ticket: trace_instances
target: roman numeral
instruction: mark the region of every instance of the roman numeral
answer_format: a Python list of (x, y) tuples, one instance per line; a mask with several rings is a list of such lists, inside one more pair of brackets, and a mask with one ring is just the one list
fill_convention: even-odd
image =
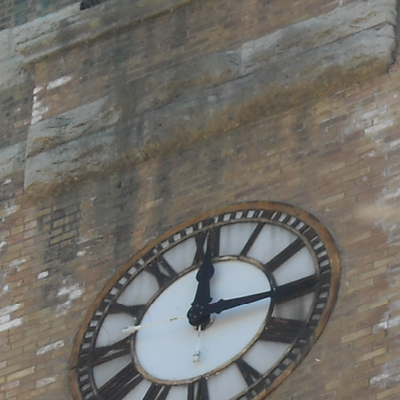
[(262, 378), (262, 375), (242, 359), (239, 359), (235, 361), (235, 362), (247, 385), (250, 386), (252, 385), (261, 378)]
[(188, 395), (187, 400), (209, 400), (209, 394), (208, 390), (207, 381), (204, 377), (202, 377), (197, 381), (193, 382), (188, 385)]
[(281, 303), (295, 299), (304, 295), (310, 293), (315, 290), (319, 282), (317, 275), (313, 275), (279, 286), (275, 288), (271, 297), (276, 303)]
[(97, 395), (96, 400), (121, 400), (140, 383), (143, 379), (142, 375), (138, 372), (134, 364), (130, 363), (102, 386), (98, 392), (98, 397)]
[(272, 318), (268, 320), (262, 333), (261, 333), (259, 338), (264, 341), (269, 341), (290, 344), (298, 337), (301, 331), (304, 326), (304, 321), (298, 320), (294, 320), (282, 318), (276, 318), (272, 317)]
[(141, 315), (145, 308), (145, 304), (135, 305), (130, 305), (130, 306), (118, 303), (111, 303), (108, 310), (108, 313), (112, 314), (123, 313), (128, 314), (135, 318), (137, 318)]
[(213, 227), (213, 229), (209, 231), (208, 240), (207, 246), (210, 248), (212, 257), (215, 257), (219, 255), (220, 247), (220, 227)]
[(98, 365), (117, 358), (121, 357), (125, 355), (130, 354), (130, 339), (131, 338), (127, 337), (113, 344), (108, 346), (98, 347), (90, 347), (86, 350), (82, 348), (78, 359), (78, 364), (74, 368), (80, 366), (84, 364), (89, 363), (93, 366)]
[(266, 386), (261, 374), (255, 369), (242, 359), (237, 359), (235, 363), (244, 379), (247, 385), (252, 388), (246, 393), (247, 399), (251, 400), (260, 392), (264, 389), (265, 385)]
[(150, 387), (146, 393), (143, 398), (143, 400), (165, 400), (169, 392), (170, 388), (170, 386), (163, 385), (155, 383), (152, 383)]
[(175, 278), (177, 277), (177, 272), (173, 269), (162, 255), (159, 255), (153, 260), (149, 263), (146, 269), (151, 274), (155, 277), (160, 288), (166, 285)]
[(194, 257), (193, 264), (199, 263), (204, 257), (204, 244), (207, 236), (207, 232), (201, 232), (195, 236), (196, 248), (196, 252)]
[(264, 263), (263, 267), (266, 272), (273, 272), (285, 262), (302, 249), (306, 245), (301, 238), (298, 238), (279, 253), (273, 258), (265, 264)]
[(264, 223), (258, 223), (255, 228), (245, 245), (240, 253), (240, 255), (245, 256), (251, 248), (256, 240), (259, 234), (263, 228), (264, 227)]

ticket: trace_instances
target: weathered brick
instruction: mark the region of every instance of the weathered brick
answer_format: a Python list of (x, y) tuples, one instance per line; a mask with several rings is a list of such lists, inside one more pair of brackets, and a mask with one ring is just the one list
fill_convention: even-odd
[(0, 392), (7, 392), (19, 386), (20, 383), (17, 379), (16, 381), (10, 382), (1, 386), (0, 387)]
[(26, 368), (22, 370), (15, 372), (11, 374), (7, 377), (7, 381), (10, 382), (20, 379), (28, 375), (33, 374), (35, 368), (33, 365), (32, 367)]
[(370, 328), (366, 328), (359, 331), (346, 335), (341, 338), (342, 343), (346, 343), (352, 341), (354, 341), (359, 338), (370, 334), (371, 332), (372, 334), (372, 329)]
[(384, 390), (377, 394), (377, 397), (376, 397), (378, 400), (386, 398), (400, 392), (400, 387), (397, 386), (392, 388)]

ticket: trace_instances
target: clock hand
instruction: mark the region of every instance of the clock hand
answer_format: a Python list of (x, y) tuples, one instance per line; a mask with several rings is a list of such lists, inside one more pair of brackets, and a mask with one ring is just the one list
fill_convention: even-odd
[(201, 331), (201, 327), (200, 324), (197, 328), (198, 335), (197, 337), (197, 341), (194, 353), (193, 354), (193, 363), (199, 362), (200, 358), (200, 345)]
[(153, 323), (142, 325), (133, 325), (126, 327), (122, 329), (122, 333), (130, 334), (144, 328), (150, 327), (166, 323), (185, 318), (186, 316), (187, 315), (182, 315), (184, 316), (175, 317), (161, 321), (160, 321)]
[(211, 260), (211, 250), (208, 245), (204, 258), (200, 267), (196, 275), (196, 280), (198, 281), (198, 285), (193, 303), (191, 304), (208, 304), (212, 299), (210, 295), (210, 281), (214, 273), (214, 267)]
[(314, 275), (277, 287), (271, 290), (267, 291), (226, 300), (222, 299), (214, 303), (203, 305), (196, 313), (192, 320), (191, 324), (194, 325), (203, 318), (212, 314), (218, 314), (226, 310), (247, 304), (259, 301), (266, 298), (277, 299), (281, 302), (290, 300), (301, 296), (304, 294), (309, 293), (318, 283), (317, 275)]
[(215, 313), (215, 314), (219, 314), (223, 311), (243, 305), (248, 304), (262, 300), (262, 299), (271, 298), (274, 296), (274, 290), (263, 292), (255, 294), (225, 300), (221, 299), (214, 303), (209, 304), (203, 307), (204, 308), (200, 311), (201, 315), (207, 315)]
[(194, 326), (202, 325), (203, 326), (207, 325), (209, 321), (209, 315), (202, 315), (206, 318), (197, 318), (197, 312), (205, 305), (209, 303), (212, 299), (210, 295), (210, 281), (214, 274), (215, 269), (212, 263), (211, 248), (210, 241), (209, 241), (206, 252), (203, 259), (202, 263), (196, 275), (196, 279), (198, 282), (198, 284), (195, 296), (191, 306), (187, 314), (188, 319), (190, 324)]

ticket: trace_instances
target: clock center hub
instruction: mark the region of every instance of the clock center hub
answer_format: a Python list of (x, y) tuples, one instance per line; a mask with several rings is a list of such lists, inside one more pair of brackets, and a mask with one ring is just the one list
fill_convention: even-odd
[(200, 326), (200, 330), (203, 331), (207, 330), (210, 326), (211, 327), (215, 320), (215, 316), (214, 315), (210, 315), (199, 321), (199, 325), (197, 326), (193, 326), (194, 330), (198, 331)]

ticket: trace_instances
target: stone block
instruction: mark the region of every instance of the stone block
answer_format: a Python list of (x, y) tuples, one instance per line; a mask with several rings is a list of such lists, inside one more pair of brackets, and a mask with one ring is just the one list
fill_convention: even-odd
[(110, 98), (107, 97), (59, 115), (50, 119), (40, 121), (31, 126), (28, 136), (26, 154), (28, 158), (36, 155), (42, 152), (46, 152), (57, 147), (76, 140), (82, 137), (103, 131), (119, 122), (121, 112), (116, 105), (110, 102)]
[(24, 170), (25, 154), (26, 142), (20, 142), (20, 143), (0, 149), (0, 180), (3, 180), (15, 173)]
[(26, 190), (39, 196), (58, 193), (75, 184), (99, 175), (141, 162), (144, 158), (139, 142), (140, 136), (129, 126), (123, 126), (123, 132), (132, 132), (128, 136), (115, 128), (111, 128), (85, 136), (77, 135), (77, 139), (73, 140), (34, 154), (26, 158), (25, 179), (25, 186)]
[(189, 96), (194, 90), (215, 87), (227, 81), (240, 77), (240, 55), (235, 51), (213, 53), (187, 61), (184, 61), (171, 68), (161, 70), (140, 79), (133, 81), (127, 88), (123, 89), (123, 96), (119, 96), (121, 103), (123, 98), (126, 99), (126, 112), (130, 115), (134, 115), (139, 114), (163, 107), (178, 99)]
[(28, 76), (28, 72), (23, 61), (23, 56), (18, 56), (0, 62), (0, 90), (4, 90), (11, 87), (15, 86), (25, 81)]
[(240, 49), (242, 74), (251, 72), (260, 67), (267, 61), (276, 58), (294, 56), (339, 41), (363, 31), (375, 27), (379, 28), (383, 24), (396, 26), (396, 0), (376, 0), (365, 2), (355, 2), (335, 9), (326, 15), (306, 20), (279, 30), (269, 35), (261, 37), (243, 44)]

